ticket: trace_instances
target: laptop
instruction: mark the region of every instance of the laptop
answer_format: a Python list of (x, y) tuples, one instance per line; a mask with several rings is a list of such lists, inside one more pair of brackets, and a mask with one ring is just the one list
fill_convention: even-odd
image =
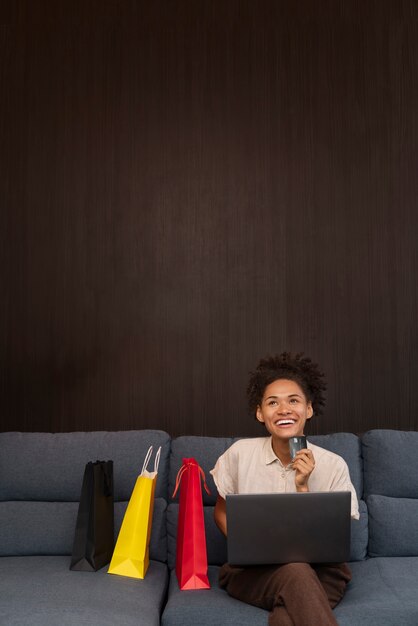
[(321, 563), (325, 562), (336, 563), (348, 561), (350, 556), (351, 506), (351, 491), (342, 492), (325, 492), (248, 494), (230, 495), (226, 496), (228, 562), (233, 565), (252, 565), (279, 564), (295, 562)]

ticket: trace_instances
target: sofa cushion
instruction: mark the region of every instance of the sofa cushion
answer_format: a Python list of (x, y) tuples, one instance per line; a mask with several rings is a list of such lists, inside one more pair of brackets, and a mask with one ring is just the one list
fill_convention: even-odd
[[(12, 501), (10, 502), (0, 502), (0, 556), (27, 555), (71, 555), (78, 509), (78, 502), (44, 502)], [(150, 546), (150, 558), (160, 561), (166, 561), (167, 555), (166, 529), (166, 500), (158, 497), (155, 501)], [(128, 502), (117, 502), (114, 507), (115, 529), (115, 541), (117, 537)]]
[(362, 496), (363, 490), (363, 464), (361, 454), (361, 444), (360, 440), (356, 435), (349, 433), (335, 433), (335, 434), (316, 436), (308, 436), (308, 440), (314, 444), (324, 448), (341, 456), (346, 462), (349, 469), (351, 481), (355, 488), (359, 500)]
[[(209, 565), (221, 565), (227, 561), (227, 549), (226, 540), (216, 525), (214, 519), (214, 506), (204, 506), (204, 515), (206, 535), (207, 556)], [(368, 533), (368, 523), (367, 508), (364, 501), (359, 501), (360, 515), (360, 520), (352, 520), (351, 525), (351, 555), (350, 560), (355, 561), (365, 559), (367, 555)], [(175, 568), (176, 552), (176, 537), (179, 507), (178, 503), (172, 503), (168, 505), (167, 514), (167, 532), (168, 564), (170, 568)]]
[[(418, 604), (416, 600), (416, 581), (418, 577), (418, 558), (399, 558), (393, 557), (370, 559), (350, 564), (352, 572), (352, 580), (347, 587), (345, 595), (340, 603), (333, 611), (340, 626), (410, 626), (418, 624)], [(183, 626), (191, 624), (202, 624), (203, 614), (205, 626), (237, 626), (268, 626), (268, 612), (238, 601), (232, 598), (218, 586), (218, 567), (211, 566), (208, 573), (212, 589), (195, 591), (179, 591), (175, 573), (171, 572), (168, 600), (162, 619), (162, 626)]]
[(83, 624), (90, 626), (114, 626), (119, 623), (128, 626), (160, 626), (160, 614), (165, 596), (168, 578), (167, 565), (152, 560), (145, 579), (141, 580), (107, 574), (107, 567), (103, 568), (97, 572), (77, 572), (69, 570), (70, 557), (58, 556), (39, 556), (35, 557), (0, 557), (0, 578), (1, 582), (0, 607), (1, 623), (10, 626), (76, 626)]
[(386, 557), (395, 556), (418, 556), (418, 499), (394, 498), (372, 494), (368, 499), (370, 537), (368, 550), (369, 556), (376, 557), (382, 556)]
[(381, 429), (367, 432), (362, 438), (362, 449), (364, 461), (364, 492), (366, 497), (371, 494), (381, 495), (400, 498), (418, 498), (418, 432), (407, 431), (385, 430)]
[[(169, 479), (169, 496), (173, 493), (177, 473), (181, 466), (183, 457), (194, 457), (205, 472), (207, 484), (211, 492), (210, 496), (203, 490), (203, 498), (204, 504), (212, 504), (216, 503), (217, 492), (213, 479), (209, 472), (214, 466), (218, 458), (236, 441), (241, 438), (224, 438), (189, 436), (183, 436), (172, 440)], [(360, 499), (363, 491), (362, 478), (362, 469), (361, 446), (359, 438), (351, 433), (338, 433), (329, 435), (308, 437), (309, 441), (315, 444), (342, 456), (348, 465), (352, 482)]]
[[(211, 565), (220, 565), (226, 562), (227, 558), (226, 541), (224, 537), (215, 524), (213, 516), (214, 506), (204, 506), (204, 513), (206, 536), (206, 543), (208, 562)], [(167, 509), (167, 532), (168, 564), (171, 569), (175, 567), (176, 559), (176, 540), (179, 506), (177, 503), (170, 503)]]
[[(207, 483), (212, 493), (208, 496), (202, 488), (207, 542), (208, 560), (209, 565), (220, 565), (226, 561), (226, 542), (217, 528), (213, 519), (213, 506), (216, 502), (217, 492), (213, 479), (209, 472), (214, 466), (219, 456), (225, 452), (238, 438), (220, 438), (189, 436), (185, 436), (172, 440), (169, 477), (169, 492), (173, 493), (177, 473), (181, 466), (183, 457), (194, 457), (201, 466), (205, 473)], [(360, 443), (358, 437), (349, 433), (339, 433), (333, 435), (310, 437), (310, 441), (342, 456), (348, 464), (352, 480), (358, 494), (361, 494), (361, 472), (362, 464), (360, 450)], [(364, 502), (359, 502), (361, 519), (352, 523), (352, 547), (351, 560), (360, 560), (366, 558), (368, 537), (367, 514), (367, 508)], [(170, 569), (175, 566), (176, 535), (178, 512), (178, 501), (179, 493), (174, 500), (170, 502), (167, 511), (167, 530), (168, 562)]]
[(148, 447), (153, 444), (155, 451), (158, 446), (162, 446), (159, 474), (156, 487), (156, 497), (167, 497), (168, 460), (170, 448), (170, 437), (166, 432), (155, 430), (132, 431), (107, 432), (39, 433), (26, 433), (12, 432), (0, 433), (0, 501), (21, 500), (74, 502), (79, 501), (85, 465), (90, 461), (110, 459), (114, 461), (114, 493), (115, 501), (125, 501), (129, 499), (137, 477), (141, 470)]
[(268, 612), (234, 599), (218, 586), (218, 567), (213, 566), (208, 569), (208, 575), (211, 589), (187, 591), (180, 591), (178, 585), (175, 571), (171, 572), (168, 599), (162, 618), (162, 626), (184, 626), (188, 625), (199, 626), (238, 626), (267, 626)]
[(418, 604), (416, 600), (418, 573), (418, 557), (392, 557), (390, 558), (375, 558), (350, 564), (352, 572), (352, 580), (347, 587), (345, 596), (334, 611), (339, 626), (410, 626), (418, 624)]

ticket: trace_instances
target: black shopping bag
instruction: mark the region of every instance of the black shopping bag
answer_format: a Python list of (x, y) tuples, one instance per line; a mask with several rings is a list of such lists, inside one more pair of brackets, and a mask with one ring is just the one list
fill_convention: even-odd
[(114, 517), (113, 494), (113, 461), (97, 461), (87, 463), (84, 474), (75, 532), (70, 569), (81, 571), (96, 571), (111, 561), (114, 545)]

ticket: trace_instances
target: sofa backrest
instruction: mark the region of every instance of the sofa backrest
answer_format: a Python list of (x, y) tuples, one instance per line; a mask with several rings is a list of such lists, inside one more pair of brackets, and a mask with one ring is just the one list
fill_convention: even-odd
[[(182, 464), (182, 458), (194, 457), (205, 473), (207, 482), (211, 495), (202, 490), (203, 498), (208, 560), (209, 565), (219, 565), (224, 563), (227, 559), (226, 541), (214, 522), (213, 514), (217, 495), (217, 491), (212, 477), (209, 473), (214, 466), (217, 459), (239, 438), (220, 438), (189, 436), (172, 439), (169, 472), (169, 494), (173, 494), (177, 472)], [(361, 446), (357, 436), (346, 433), (339, 433), (334, 435), (307, 437), (313, 443), (341, 455), (346, 461), (349, 467), (351, 477), (360, 499), (362, 494), (362, 469)], [(360, 508), (361, 517), (359, 522), (352, 521), (352, 548), (351, 560), (360, 560), (366, 558), (368, 536), (367, 521), (367, 510), (365, 504), (361, 501)], [(170, 568), (175, 568), (177, 523), (179, 494), (174, 500), (169, 501), (167, 512), (167, 528), (168, 562)]]
[(155, 495), (155, 504), (150, 549), (150, 558), (162, 561), (166, 560), (166, 503), (170, 438), (166, 432), (155, 430), (139, 431), (53, 433), (24, 433), (12, 432), (0, 433), (0, 556), (13, 555), (71, 555), (82, 482), (86, 463), (98, 460), (114, 460), (115, 537), (117, 537), (126, 507), (149, 446), (154, 445), (154, 454), (158, 447), (162, 446), (160, 463)]
[(364, 493), (369, 513), (369, 556), (374, 557), (405, 556), (418, 556), (418, 432), (377, 429), (365, 433), (362, 438), (362, 449), (364, 461)]

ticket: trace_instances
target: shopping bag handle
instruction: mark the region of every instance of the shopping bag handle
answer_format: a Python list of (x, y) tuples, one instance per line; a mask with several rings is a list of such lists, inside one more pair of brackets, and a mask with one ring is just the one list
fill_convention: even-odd
[(152, 454), (153, 448), (153, 446), (150, 446), (146, 455), (145, 458), (141, 472), (142, 475), (146, 469)]
[[(147, 467), (151, 457), (152, 456), (153, 446), (150, 446), (146, 455), (143, 466), (141, 471), (141, 475), (143, 474)], [(161, 446), (160, 446), (157, 451), (154, 463), (154, 472), (157, 473), (159, 465), (161, 453)]]
[[(173, 493), (172, 498), (175, 498), (177, 491), (178, 491), (183, 474), (187, 471), (190, 466), (194, 464), (191, 463), (187, 463), (182, 465), (177, 474), (176, 479), (175, 488)], [(203, 480), (203, 484), (206, 491), (208, 495), (211, 495), (210, 491), (206, 483), (205, 473), (201, 467), (197, 465), (199, 473)]]
[(159, 465), (161, 453), (161, 446), (160, 446), (157, 451), (154, 463), (154, 472), (157, 473)]

